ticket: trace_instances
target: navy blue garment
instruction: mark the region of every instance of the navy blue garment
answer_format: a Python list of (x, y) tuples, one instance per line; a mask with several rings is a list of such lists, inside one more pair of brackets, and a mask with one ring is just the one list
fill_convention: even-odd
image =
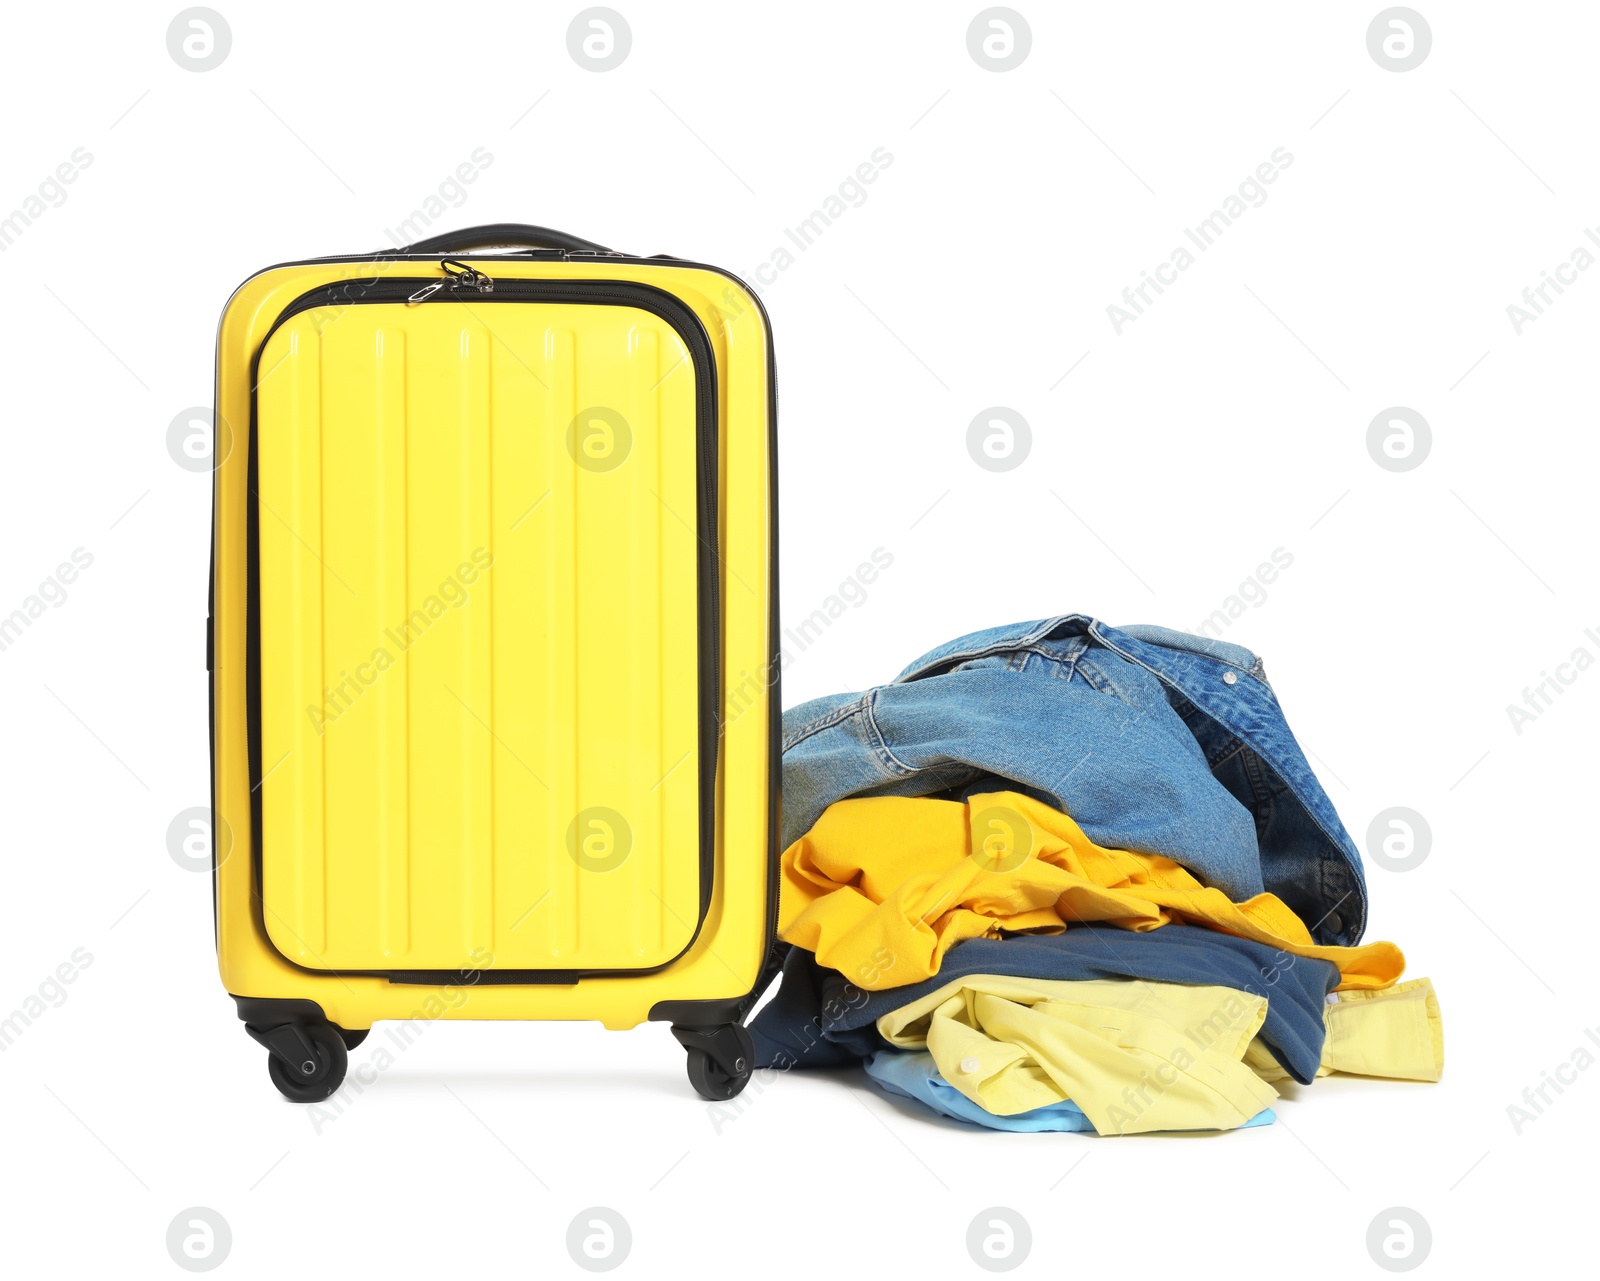
[(1280, 1065), (1301, 1084), (1311, 1083), (1319, 1066), (1325, 1031), (1323, 1006), (1341, 976), (1332, 962), (1294, 956), (1274, 947), (1207, 929), (1174, 923), (1143, 933), (1100, 924), (1073, 925), (1061, 934), (966, 940), (950, 949), (937, 975), (917, 984), (875, 992), (860, 989), (836, 971), (818, 965), (813, 954), (799, 947), (790, 948), (779, 992), (750, 1025), (758, 1067), (823, 1067), (850, 1064), (886, 1047), (875, 1020), (964, 976), (979, 974), (1059, 980), (1132, 979), (1225, 987), (1265, 997), (1269, 1006), (1259, 1036)]

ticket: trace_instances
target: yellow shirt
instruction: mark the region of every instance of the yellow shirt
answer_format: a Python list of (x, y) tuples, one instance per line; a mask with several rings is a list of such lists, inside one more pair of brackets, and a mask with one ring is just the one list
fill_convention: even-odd
[(1263, 893), (1237, 905), (1164, 856), (1097, 847), (1067, 815), (1017, 792), (974, 796), (966, 803), (923, 798), (858, 798), (836, 802), (782, 857), (779, 935), (806, 949), (864, 989), (879, 990), (916, 983), (937, 973), (944, 953), (959, 940), (1008, 932), (1057, 932), (1071, 922), (1103, 921), (1141, 932), (1179, 919), (1277, 947), (1290, 954), (1332, 961), (1341, 971), (1340, 990), (1389, 988), (1404, 971), (1404, 956), (1393, 943), (1381, 942), (1346, 948), (1315, 945), (1305, 924), (1275, 895)]
[(1130, 980), (1061, 981), (978, 975), (964, 977), (878, 1020), (879, 1032), (897, 1048), (927, 1048), (947, 1082), (980, 1106), (997, 1115), (1012, 1115), (1071, 1099), (1102, 1135), (1238, 1127), (1270, 1105), (1278, 1093), (1241, 1060), (1267, 1013), (1265, 998), (1227, 988)]

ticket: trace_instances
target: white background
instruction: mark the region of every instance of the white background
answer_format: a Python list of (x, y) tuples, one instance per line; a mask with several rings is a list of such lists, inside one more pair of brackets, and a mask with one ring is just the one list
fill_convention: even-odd
[[(0, 255), (7, 428), (0, 477), (0, 615), (12, 611), (78, 546), (94, 563), (0, 658), (5, 834), (0, 1014), (18, 1006), (80, 946), (93, 963), (3, 1054), (5, 1270), (15, 1275), (178, 1275), (163, 1241), (178, 1210), (209, 1206), (232, 1225), (232, 1275), (581, 1275), (564, 1244), (574, 1214), (602, 1204), (632, 1225), (631, 1274), (981, 1275), (964, 1248), (968, 1222), (989, 1205), (1021, 1212), (1034, 1233), (1023, 1275), (1156, 1268), (1198, 1274), (1378, 1275), (1365, 1233), (1386, 1206), (1415, 1209), (1432, 1227), (1432, 1274), (1592, 1261), (1592, 1155), (1600, 1070), (1587, 1070), (1518, 1135), (1506, 1111), (1600, 1024), (1588, 898), (1599, 671), (1589, 669), (1519, 735), (1505, 709), (1581, 645), (1600, 660), (1594, 544), (1596, 270), (1585, 273), (1518, 336), (1505, 310), (1600, 225), (1593, 6), (1418, 3), (1433, 28), (1431, 54), (1404, 74), (1377, 66), (1365, 43), (1378, 3), (1099, 6), (1021, 1), (1033, 48), (1015, 71), (985, 71), (965, 44), (978, 4), (692, 5), (620, 0), (634, 43), (617, 70), (586, 71), (567, 53), (566, 28), (581, 6), (218, 3), (233, 31), (230, 56), (205, 74), (177, 66), (164, 41), (177, 5), (24, 6), (8, 15), (0, 207), (15, 209), (79, 146), (93, 161)], [(924, 649), (978, 627), (1066, 611), (1192, 629), (1280, 547), (1294, 562), (1225, 634), (1257, 651), (1357, 843), (1385, 807), (1412, 807), (1432, 828), (1430, 856), (1405, 874), (1370, 865), (1372, 938), (1394, 938), (1441, 992), (1449, 1057), (1438, 1086), (1331, 1078), (1282, 1101), (1277, 1126), (1201, 1138), (1010, 1135), (958, 1129), (889, 1102), (854, 1074), (771, 1080), (720, 1126), (684, 1080), (681, 1050), (659, 1025), (611, 1035), (592, 1025), (437, 1025), (322, 1133), (272, 1089), (213, 968), (210, 884), (168, 858), (167, 824), (208, 791), (202, 656), (210, 478), (175, 466), (165, 444), (173, 415), (211, 400), (215, 319), (238, 281), (274, 261), (376, 249), (479, 146), (493, 162), (432, 230), (503, 220), (545, 223), (638, 253), (670, 252), (750, 275), (878, 147), (893, 157), (866, 194), (765, 287), (781, 371), (782, 608), (793, 626), (881, 546), (894, 563), (787, 673), (785, 703), (885, 681)], [(1120, 337), (1105, 312), (1279, 146), (1293, 166)], [(1032, 452), (1011, 472), (984, 471), (965, 448), (969, 421), (999, 404), (1031, 424)], [(1396, 404), (1428, 420), (1433, 445), (1421, 467), (1395, 474), (1368, 456), (1367, 424)]]

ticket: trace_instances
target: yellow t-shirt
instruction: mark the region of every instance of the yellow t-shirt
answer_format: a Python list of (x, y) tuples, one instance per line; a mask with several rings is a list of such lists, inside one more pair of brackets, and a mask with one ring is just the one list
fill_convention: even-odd
[(964, 803), (925, 798), (858, 798), (836, 802), (782, 856), (779, 933), (866, 990), (880, 990), (918, 982), (937, 973), (944, 953), (959, 940), (1008, 932), (1056, 933), (1072, 922), (1102, 921), (1142, 932), (1178, 919), (1277, 947), (1290, 954), (1332, 961), (1341, 970), (1340, 990), (1387, 988), (1404, 972), (1401, 949), (1386, 941), (1347, 948), (1315, 945), (1303, 921), (1275, 895), (1263, 893), (1237, 905), (1167, 857), (1096, 846), (1069, 816), (1017, 792), (976, 795)]

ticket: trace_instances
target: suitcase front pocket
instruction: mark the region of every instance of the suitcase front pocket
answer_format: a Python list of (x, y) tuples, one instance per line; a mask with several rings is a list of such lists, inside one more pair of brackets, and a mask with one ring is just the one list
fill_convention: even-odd
[(419, 979), (468, 967), (533, 982), (659, 967), (684, 952), (703, 923), (712, 884), (719, 703), (716, 384), (711, 344), (696, 316), (666, 293), (642, 285), (580, 280), (496, 282), (456, 264), (445, 279), (391, 279), (315, 291), (288, 308), (258, 354), (251, 440), (251, 759), (262, 914), (275, 947), (298, 966)]

